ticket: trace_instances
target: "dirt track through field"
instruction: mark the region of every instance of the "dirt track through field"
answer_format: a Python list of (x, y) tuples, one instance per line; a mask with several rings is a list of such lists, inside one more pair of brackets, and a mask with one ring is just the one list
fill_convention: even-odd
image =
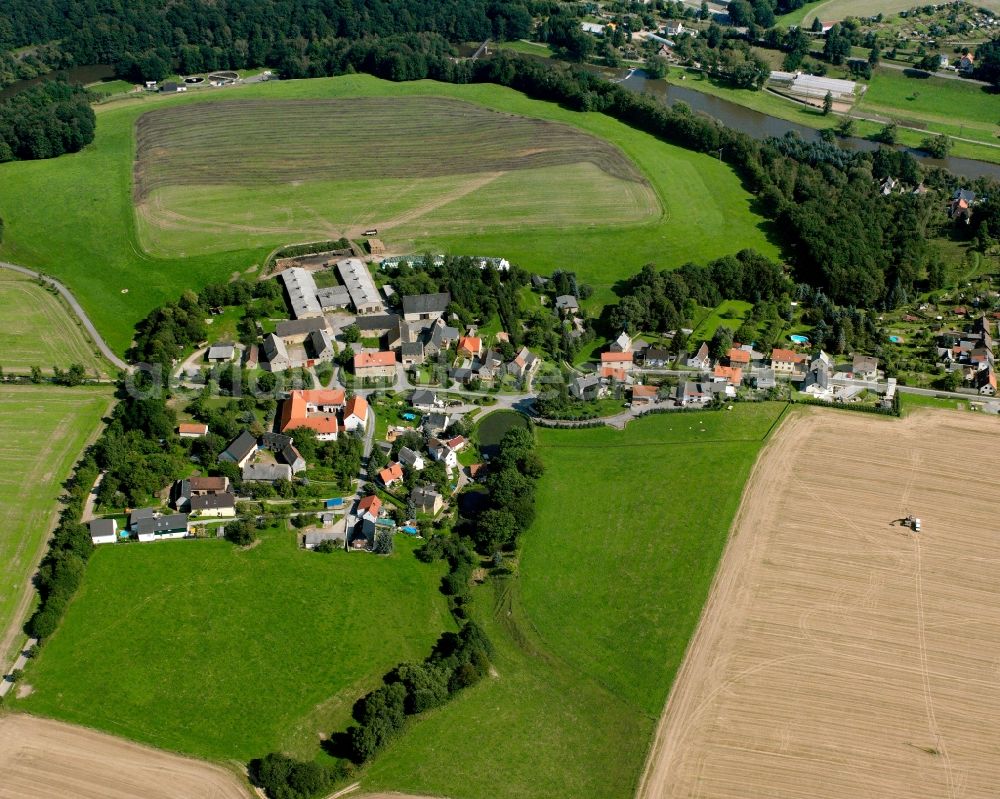
[(152, 749), (88, 729), (50, 720), (21, 715), (0, 716), (0, 799), (161, 799), (248, 799), (249, 793), (234, 775), (217, 766)]
[[(785, 422), (755, 467), (708, 603), (661, 720), (638, 794), (641, 799), (696, 797), (700, 799), (967, 799), (996, 796), (1000, 778), (1000, 519), (997, 509), (995, 454), (1000, 450), (1000, 423), (994, 418), (967, 413), (923, 412), (901, 421), (825, 411), (796, 414)], [(897, 522), (911, 512), (923, 520), (919, 535)]]

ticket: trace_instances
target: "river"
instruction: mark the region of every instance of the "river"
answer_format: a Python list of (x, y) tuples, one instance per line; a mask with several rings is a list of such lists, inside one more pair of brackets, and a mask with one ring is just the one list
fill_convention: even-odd
[[(744, 132), (756, 139), (782, 136), (792, 130), (806, 140), (820, 140), (819, 131), (810, 127), (781, 119), (750, 109), (727, 100), (691, 89), (674, 85), (662, 80), (648, 79), (641, 70), (619, 73), (615, 80), (626, 88), (639, 93), (648, 93), (661, 99), (668, 105), (681, 100), (695, 111), (705, 113), (727, 126)], [(924, 165), (943, 168), (956, 175), (968, 178), (988, 177), (1000, 181), (1000, 165), (969, 159), (950, 156), (944, 159), (933, 159), (922, 151), (911, 148), (900, 148), (908, 151)], [(854, 137), (840, 140), (845, 148), (870, 151), (877, 149), (881, 145), (861, 138)]]
[(0, 90), (0, 101), (7, 99), (26, 89), (46, 81), (50, 81), (62, 77), (72, 84), (85, 85), (114, 78), (114, 69), (109, 65), (86, 65), (63, 70), (58, 70), (33, 78), (17, 81)]

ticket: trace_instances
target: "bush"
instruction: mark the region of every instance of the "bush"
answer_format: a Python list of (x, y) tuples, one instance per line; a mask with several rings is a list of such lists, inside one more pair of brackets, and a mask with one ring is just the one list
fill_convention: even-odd
[(225, 538), (232, 543), (242, 546), (247, 546), (253, 543), (256, 539), (256, 529), (254, 524), (250, 521), (237, 519), (225, 525)]
[(270, 799), (311, 799), (329, 790), (336, 781), (346, 776), (346, 770), (341, 767), (325, 767), (314, 762), (299, 761), (279, 753), (270, 753), (262, 758), (252, 760), (248, 765), (248, 771), (251, 782), (255, 785), (262, 788)]

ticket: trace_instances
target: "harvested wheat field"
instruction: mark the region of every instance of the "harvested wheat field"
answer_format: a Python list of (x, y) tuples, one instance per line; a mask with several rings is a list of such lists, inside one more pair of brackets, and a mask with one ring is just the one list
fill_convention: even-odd
[(148, 748), (89, 729), (24, 715), (7, 715), (0, 718), (0, 799), (165, 799), (246, 799), (250, 795), (234, 775), (217, 766)]
[[(994, 418), (965, 413), (923, 412), (901, 421), (829, 411), (793, 414), (768, 446), (753, 472), (706, 609), (661, 721), (638, 796), (707, 799), (932, 799), (995, 797), (1000, 781), (1000, 536), (994, 457), (1000, 446), (1000, 423)], [(910, 512), (923, 520), (919, 535), (898, 522)]]

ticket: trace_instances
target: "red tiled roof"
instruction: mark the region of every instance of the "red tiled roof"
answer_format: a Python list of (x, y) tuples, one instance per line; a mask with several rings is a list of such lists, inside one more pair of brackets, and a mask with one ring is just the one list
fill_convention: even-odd
[(363, 421), (367, 420), (368, 410), (368, 404), (365, 398), (357, 395), (351, 398), (347, 403), (344, 414), (346, 419), (349, 416), (354, 415)]
[(381, 352), (371, 353), (360, 352), (354, 356), (353, 365), (355, 369), (370, 367), (382, 367), (394, 365), (396, 361), (395, 353), (391, 351)]
[(178, 425), (178, 432), (181, 434), (188, 434), (203, 435), (207, 434), (208, 430), (207, 424), (197, 423), (182, 423)]
[(606, 378), (612, 378), (620, 382), (624, 382), (627, 378), (627, 374), (625, 370), (621, 368), (616, 368), (609, 366), (603, 366), (600, 371), (600, 376)]
[(724, 378), (734, 386), (739, 386), (742, 381), (742, 369), (739, 367), (716, 366), (712, 374), (716, 377)]
[(360, 500), (358, 505), (358, 509), (360, 513), (368, 512), (377, 517), (382, 505), (380, 498), (374, 495), (370, 495)]
[[(293, 390), (288, 397), (282, 402), (281, 417), (281, 430), (290, 429), (296, 427), (311, 427), (321, 433), (318, 428), (310, 424), (301, 424), (304, 420), (308, 419), (308, 405), (338, 407), (343, 406), (346, 394), (342, 388), (332, 390)], [(337, 432), (327, 429), (322, 432)], [(325, 415), (320, 418), (331, 418)]]
[(634, 359), (634, 353), (630, 352), (605, 352), (601, 353), (601, 363), (621, 363), (626, 362), (631, 363)]
[(476, 354), (480, 352), (482, 348), (482, 342), (479, 337), (463, 336), (458, 340), (458, 350), (465, 350), (471, 353)]
[(401, 465), (397, 462), (390, 465), (383, 469), (379, 473), (379, 477), (383, 484), (387, 485), (395, 480), (402, 479), (403, 473)]
[(787, 349), (774, 348), (772, 349), (771, 358), (772, 361), (778, 361), (796, 363), (800, 363), (806, 361), (806, 356)]
[(658, 390), (656, 386), (648, 385), (636, 385), (632, 387), (632, 395), (633, 399), (638, 398), (656, 398)]
[(750, 353), (749, 351), (734, 347), (729, 350), (728, 354), (728, 358), (731, 364), (750, 364)]
[(462, 436), (457, 436), (452, 439), (446, 442), (449, 449), (456, 450), (462, 447), (466, 443), (466, 439)]

